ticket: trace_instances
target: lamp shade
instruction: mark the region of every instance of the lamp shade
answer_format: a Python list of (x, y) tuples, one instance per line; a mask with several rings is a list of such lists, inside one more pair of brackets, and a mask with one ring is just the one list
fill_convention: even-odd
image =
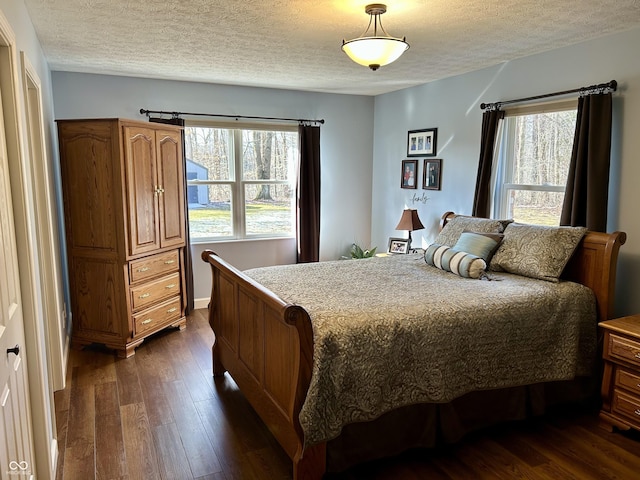
[(424, 229), (424, 227), (420, 220), (416, 209), (405, 209), (402, 214), (401, 218), (395, 230), (406, 230), (410, 232), (416, 230)]
[[(380, 67), (391, 63), (399, 58), (409, 47), (406, 38), (399, 38), (393, 37), (387, 33), (382, 25), (380, 16), (386, 12), (386, 5), (382, 4), (370, 4), (365, 7), (365, 13), (369, 14), (370, 18), (369, 24), (365, 32), (360, 37), (347, 41), (343, 39), (342, 49), (353, 61), (361, 65), (366, 66), (375, 71)], [(378, 26), (382, 34), (378, 35)], [(368, 33), (372, 30), (372, 34)]]
[(345, 53), (355, 62), (361, 65), (369, 67), (374, 70), (380, 67), (391, 63), (399, 58), (410, 46), (404, 40), (391, 37), (361, 37), (356, 39), (344, 42), (342, 48)]

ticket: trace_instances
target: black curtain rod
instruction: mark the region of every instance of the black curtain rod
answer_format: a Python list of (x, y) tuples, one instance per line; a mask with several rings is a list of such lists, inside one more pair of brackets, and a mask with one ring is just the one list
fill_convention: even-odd
[(152, 114), (167, 114), (172, 116), (172, 118), (178, 118), (182, 115), (195, 116), (202, 116), (215, 117), (239, 119), (266, 120), (286, 121), (302, 123), (315, 123), (324, 124), (326, 120), (322, 119), (318, 120), (298, 119), (288, 118), (271, 117), (255, 116), (233, 115), (202, 113), (180, 112), (175, 112), (148, 110), (141, 108), (140, 110), (140, 114), (145, 114), (149, 117)]
[(489, 109), (498, 109), (502, 106), (508, 104), (524, 102), (546, 98), (565, 95), (575, 93), (579, 93), (583, 94), (595, 90), (605, 90), (609, 89), (612, 91), (616, 91), (617, 87), (617, 81), (615, 80), (609, 81), (611, 82), (596, 85), (558, 92), (546, 94), (523, 98), (505, 101), (490, 103), (481, 103), (480, 107), (482, 110)]

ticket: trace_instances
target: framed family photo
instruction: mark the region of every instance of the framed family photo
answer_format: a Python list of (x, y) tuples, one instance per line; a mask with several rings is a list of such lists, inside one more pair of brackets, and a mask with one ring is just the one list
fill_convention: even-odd
[(407, 147), (407, 156), (411, 157), (422, 156), (435, 156), (437, 151), (436, 149), (437, 137), (437, 128), (430, 128), (432, 129), (412, 130), (408, 132)]
[(417, 189), (418, 160), (402, 160), (401, 184), (401, 188), (410, 189)]
[(388, 253), (395, 254), (404, 254), (408, 253), (409, 249), (409, 240), (401, 238), (389, 238)]
[(424, 159), (423, 176), (423, 184), (422, 188), (428, 190), (441, 190), (441, 183), (442, 159)]

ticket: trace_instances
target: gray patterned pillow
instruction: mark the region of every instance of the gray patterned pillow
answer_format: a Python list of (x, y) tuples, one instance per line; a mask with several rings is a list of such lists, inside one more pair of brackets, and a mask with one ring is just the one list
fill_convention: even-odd
[(491, 260), (490, 269), (496, 271), (504, 271), (528, 277), (557, 282), (565, 267), (587, 230), (583, 227), (558, 227), (534, 225), (528, 225), (512, 223), (505, 229), (504, 238), (498, 249)]
[(507, 225), (513, 220), (498, 220), (458, 215), (449, 221), (440, 232), (433, 243), (444, 245), (451, 247), (455, 245), (463, 231), (483, 233), (502, 233)]

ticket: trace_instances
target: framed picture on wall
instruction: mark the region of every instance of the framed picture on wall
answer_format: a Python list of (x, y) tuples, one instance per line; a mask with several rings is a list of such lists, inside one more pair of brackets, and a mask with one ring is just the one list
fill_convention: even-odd
[(422, 188), (428, 190), (441, 190), (441, 183), (442, 159), (424, 159), (423, 176), (423, 184)]
[(401, 184), (401, 188), (410, 189), (417, 189), (418, 160), (402, 160)]
[(429, 128), (431, 129), (414, 130), (408, 131), (407, 148), (407, 156), (411, 157), (422, 156), (435, 156), (437, 151), (436, 149), (437, 137), (437, 128)]

